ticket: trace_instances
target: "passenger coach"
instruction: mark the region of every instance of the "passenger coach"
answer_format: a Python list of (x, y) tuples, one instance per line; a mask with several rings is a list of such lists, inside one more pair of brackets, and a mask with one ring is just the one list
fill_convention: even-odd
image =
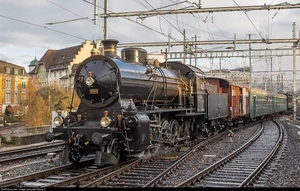
[(267, 91), (265, 91), (261, 89), (251, 88), (249, 91), (250, 112), (250, 118), (253, 119), (262, 119), (260, 118), (271, 116), (271, 115), (286, 111), (289, 103), (288, 100), (287, 96), (285, 94), (271, 93)]

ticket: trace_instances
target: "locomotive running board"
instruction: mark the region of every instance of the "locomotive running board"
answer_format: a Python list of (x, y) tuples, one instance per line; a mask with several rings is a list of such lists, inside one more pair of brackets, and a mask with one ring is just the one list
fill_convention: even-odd
[(186, 117), (191, 116), (204, 115), (206, 114), (204, 113), (187, 113), (183, 114), (177, 114), (174, 116), (183, 117), (188, 116)]

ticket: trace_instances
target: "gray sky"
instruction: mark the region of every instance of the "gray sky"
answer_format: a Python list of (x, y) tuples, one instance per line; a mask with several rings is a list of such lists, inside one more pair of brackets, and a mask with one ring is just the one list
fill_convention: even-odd
[[(28, 70), (28, 66), (35, 56), (39, 60), (48, 49), (60, 49), (81, 44), (84, 40), (103, 39), (103, 19), (98, 16), (97, 25), (93, 23), (94, 8), (91, 4), (94, 0), (2, 0), (0, 5), (0, 59), (12, 63), (23, 66)], [(198, 40), (233, 40), (236, 33), (236, 39), (248, 39), (250, 33), (252, 39), (292, 39), (292, 23), (296, 22), (296, 35), (299, 39), (300, 17), (300, 9), (284, 9), (283, 10), (257, 11), (241, 12), (243, 11), (231, 12), (201, 13), (154, 16), (142, 19), (134, 17), (122, 18), (108, 18), (108, 38), (118, 39), (120, 43), (167, 42), (169, 34), (176, 41), (183, 40), (182, 30), (186, 30), (186, 37), (190, 40), (196, 36)], [(184, 1), (180, 0), (108, 0), (108, 6), (109, 12), (125, 12), (144, 11), (166, 7), (165, 9), (180, 9), (190, 7), (199, 2), (198, 0)], [(284, 3), (299, 4), (300, 0), (283, 1), (278, 0), (201, 0), (202, 8), (217, 7), (224, 7), (258, 5), (272, 5)], [(249, 66), (249, 59), (225, 58), (222, 61), (222, 68), (230, 68)], [(280, 60), (276, 57), (272, 59), (272, 70), (278, 70), (279, 65), (284, 69), (292, 70), (292, 58), (285, 57)], [(253, 70), (270, 70), (271, 58), (252, 58)], [(209, 60), (201, 59), (197, 61), (197, 66), (204, 71), (219, 68), (219, 59)], [(279, 48), (292, 46), (290, 44), (253, 44), (251, 48)], [(201, 46), (201, 48), (208, 50), (222, 50), (227, 45)], [(158, 53), (167, 47), (145, 48), (150, 53)], [(98, 14), (103, 13), (104, 0), (98, 0)], [(239, 45), (236, 49), (247, 49), (249, 45)], [(171, 51), (182, 51), (182, 47), (173, 47)], [(53, 25), (46, 24), (57, 22)], [(300, 63), (299, 57), (296, 63)]]

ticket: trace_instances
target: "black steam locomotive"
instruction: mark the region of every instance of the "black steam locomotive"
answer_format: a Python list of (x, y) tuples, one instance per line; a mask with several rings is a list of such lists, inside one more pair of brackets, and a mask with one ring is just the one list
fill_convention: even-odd
[(215, 132), (228, 128), (228, 93), (218, 93), (215, 86), (206, 82), (204, 72), (196, 67), (178, 62), (169, 62), (161, 63), (147, 60), (147, 52), (141, 48), (126, 48), (121, 51), (121, 58), (116, 55), (118, 40), (111, 39), (102, 41), (104, 49), (103, 55), (95, 55), (88, 58), (81, 63), (76, 72), (74, 89), (81, 100), (78, 110), (70, 113), (63, 120), (58, 116), (55, 120), (58, 127), (53, 128), (53, 132), (46, 132), (45, 141), (60, 140), (66, 141), (66, 146), (61, 156), (63, 160), (78, 162), (83, 155), (95, 154), (95, 161), (96, 165), (116, 164), (124, 157), (133, 156), (144, 151), (164, 146), (174, 145), (190, 141), (199, 136), (207, 136)]

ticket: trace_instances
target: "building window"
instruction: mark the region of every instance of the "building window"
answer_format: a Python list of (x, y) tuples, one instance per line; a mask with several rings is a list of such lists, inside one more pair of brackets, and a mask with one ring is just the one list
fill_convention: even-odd
[(11, 89), (11, 80), (10, 79), (6, 79), (6, 89), (10, 89), (9, 90)]
[(8, 67), (6, 67), (6, 73), (10, 74), (10, 68)]
[(18, 69), (15, 68), (14, 70), (14, 74), (18, 75)]
[(11, 96), (10, 92), (6, 92), (6, 96), (5, 99), (6, 103), (10, 103), (11, 101)]
[(22, 87), (20, 88), (25, 89), (25, 81), (22, 81), (22, 85), (21, 83)]
[(19, 93), (15, 92), (14, 97), (14, 103), (18, 103), (18, 94)]

